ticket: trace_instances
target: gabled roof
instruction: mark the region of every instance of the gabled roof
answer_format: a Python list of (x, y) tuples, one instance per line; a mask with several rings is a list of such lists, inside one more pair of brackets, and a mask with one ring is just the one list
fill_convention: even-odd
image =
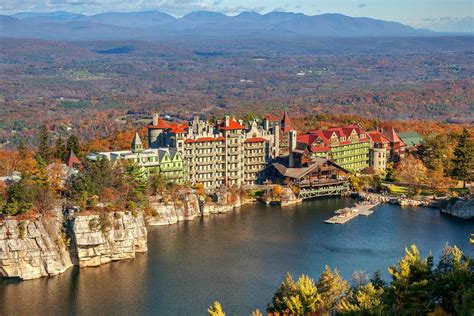
[(138, 133), (139, 132), (136, 132), (132, 141), (132, 147), (134, 147), (138, 145), (143, 146), (142, 140), (141, 139)]
[(231, 118), (228, 119), (228, 124), (226, 127), (226, 120), (224, 119), (219, 125), (219, 129), (227, 131), (228, 130), (236, 130), (245, 129), (245, 127), (235, 120)]
[(173, 160), (177, 157), (179, 157), (178, 151), (174, 148), (168, 148), (169, 155), (171, 159), (172, 160)]
[(388, 138), (383, 135), (378, 131), (371, 131), (369, 132), (368, 133), (368, 137), (375, 143), (383, 143), (381, 144), (389, 143), (390, 141)]
[(287, 133), (292, 130), (294, 130), (294, 127), (293, 129), (292, 124), (289, 117), (287, 113), (285, 112), (283, 117), (281, 121), (282, 131), (286, 133)]
[(407, 132), (402, 132), (398, 133), (398, 134), (400, 138), (404, 143), (410, 147), (417, 146), (423, 141), (423, 138), (415, 131), (409, 131)]
[(148, 125), (147, 124), (147, 128), (160, 129), (166, 129), (170, 128), (170, 124), (166, 121), (159, 117), (158, 118), (158, 123), (157, 125), (153, 125), (153, 122)]
[(307, 167), (297, 168), (288, 168), (282, 164), (278, 163), (273, 163), (272, 165), (282, 176), (296, 179), (300, 179), (317, 168), (326, 163), (330, 164), (343, 171), (349, 173), (349, 171), (343, 168), (334, 162), (334, 161), (323, 158), (316, 158), (312, 160), (312, 164)]
[(401, 142), (401, 140), (397, 134), (395, 130), (392, 126), (390, 126), (386, 128), (383, 134), (387, 138), (392, 142)]
[(269, 114), (266, 114), (264, 118), (264, 120), (277, 122), (281, 120), (277, 117), (277, 116)]
[(81, 166), (81, 162), (74, 153), (73, 150), (71, 150), (68, 155), (65, 162), (66, 165), (71, 168), (77, 166)]
[(185, 124), (169, 123), (169, 126), (170, 132), (177, 134), (175, 133), (186, 133), (188, 126)]

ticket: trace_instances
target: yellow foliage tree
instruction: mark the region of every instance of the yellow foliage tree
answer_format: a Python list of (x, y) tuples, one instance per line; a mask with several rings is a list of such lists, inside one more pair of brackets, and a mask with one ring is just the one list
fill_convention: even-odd
[(216, 302), (213, 303), (208, 309), (209, 316), (225, 316), (225, 314), (223, 311), (222, 307), (220, 303), (216, 301)]

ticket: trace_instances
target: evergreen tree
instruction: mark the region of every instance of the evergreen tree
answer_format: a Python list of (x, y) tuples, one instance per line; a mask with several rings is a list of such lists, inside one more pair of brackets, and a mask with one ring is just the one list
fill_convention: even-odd
[(24, 142), (23, 139), (20, 139), (19, 144), (17, 150), (18, 148), (18, 153), (20, 157), (20, 159), (24, 159), (27, 155), (28, 153)]
[(55, 150), (54, 148), (55, 154), (55, 158), (63, 162), (66, 160), (68, 153), (66, 146), (63, 139), (60, 137), (58, 137), (55, 144)]
[(7, 188), (7, 198), (3, 209), (1, 212), (8, 215), (16, 215), (21, 214), (27, 211), (32, 208), (33, 204), (34, 197), (34, 193), (28, 180), (23, 178), (18, 182), (14, 183)]
[(391, 312), (397, 315), (403, 313), (409, 315), (418, 315), (425, 314), (431, 311), (433, 307), (432, 294), (432, 287), (430, 283), (432, 276), (432, 258), (422, 259), (420, 254), (416, 246), (412, 245), (410, 249), (405, 249), (406, 255), (398, 262), (398, 266), (391, 266), (388, 271), (392, 277), (392, 281), (387, 290), (386, 302), (391, 308)]
[(377, 289), (381, 289), (385, 288), (387, 284), (386, 283), (381, 277), (380, 271), (376, 271), (373, 276), (370, 280), (370, 283)]
[(438, 264), (434, 272), (434, 292), (435, 299), (443, 310), (448, 313), (457, 315), (470, 314), (464, 312), (468, 310), (474, 313), (474, 263), (472, 259), (465, 256), (463, 252), (456, 246), (452, 247), (448, 245), (444, 247), (442, 255)]
[(357, 287), (350, 291), (348, 295), (342, 299), (338, 305), (338, 312), (344, 315), (382, 315), (383, 305), (382, 297), (384, 290), (375, 288), (373, 284), (369, 283), (368, 284)]
[(79, 140), (76, 135), (72, 135), (68, 137), (66, 144), (66, 152), (69, 154), (71, 150), (79, 157), (81, 156), (80, 144)]
[(453, 168), (452, 169), (452, 176), (459, 180), (463, 181), (464, 187), (465, 187), (467, 181), (474, 181), (474, 142), (471, 140), (469, 131), (465, 127), (454, 151), (454, 157), (452, 161)]
[(317, 286), (318, 290), (321, 294), (323, 305), (322, 303), (322, 308), (327, 311), (332, 311), (341, 298), (347, 293), (349, 289), (349, 285), (347, 281), (343, 280), (336, 268), (334, 271), (331, 271), (330, 267), (326, 265), (325, 269), (321, 275), (318, 281)]
[(140, 167), (135, 163), (129, 163), (126, 168), (127, 174), (126, 181), (125, 181), (127, 189), (128, 194), (127, 195), (127, 200), (136, 204), (143, 206), (146, 197), (147, 185), (147, 179), (146, 174), (144, 168)]
[(51, 154), (51, 150), (49, 142), (50, 140), (49, 132), (46, 126), (47, 125), (42, 125), (40, 129), (39, 142), (37, 154), (37, 157), (41, 158), (45, 163), (49, 163), (50, 162)]
[(275, 294), (272, 299), (272, 305), (267, 305), (267, 311), (270, 313), (275, 312), (282, 313), (288, 311), (288, 307), (286, 304), (287, 299), (292, 296), (295, 295), (296, 287), (295, 283), (290, 273), (288, 272), (285, 277), (276, 293)]
[(318, 292), (317, 288), (313, 279), (305, 275), (301, 275), (296, 284), (294, 294), (286, 298), (285, 302), (289, 310), (291, 315), (307, 315), (313, 313), (317, 311), (321, 308), (322, 302), (321, 296)]

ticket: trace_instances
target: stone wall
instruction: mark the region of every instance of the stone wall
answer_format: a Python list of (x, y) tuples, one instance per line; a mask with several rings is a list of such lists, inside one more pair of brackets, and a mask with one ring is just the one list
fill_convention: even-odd
[(72, 266), (70, 255), (66, 249), (67, 237), (62, 231), (62, 218), (55, 217), (46, 219), (42, 218), (37, 218), (28, 220), (8, 219), (0, 221), (0, 275), (4, 277), (19, 278), (25, 280), (39, 278), (45, 276), (56, 275), (64, 272)]
[(137, 252), (147, 252), (147, 231), (145, 225), (143, 214), (140, 212), (133, 214), (130, 212), (115, 212), (113, 213), (107, 213), (88, 215), (80, 215), (74, 218), (69, 222), (69, 226), (72, 237), (72, 246), (75, 263), (81, 267), (96, 266), (113, 261), (134, 258)]
[(457, 200), (447, 202), (445, 206), (441, 209), (442, 212), (450, 215), (465, 219), (473, 219), (474, 217), (474, 199), (470, 198), (471, 199), (455, 199)]

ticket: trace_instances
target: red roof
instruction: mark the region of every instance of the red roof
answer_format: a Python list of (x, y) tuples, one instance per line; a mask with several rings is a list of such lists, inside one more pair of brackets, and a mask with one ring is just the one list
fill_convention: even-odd
[(169, 124), (170, 128), (170, 132), (175, 133), (185, 133), (187, 131), (188, 127), (187, 125), (183, 124)]
[(277, 122), (281, 120), (276, 116), (270, 114), (266, 114), (268, 115), (265, 115), (264, 119), (268, 121), (275, 121)]
[(388, 143), (390, 142), (388, 138), (387, 138), (378, 131), (372, 131), (368, 132), (368, 134), (369, 138), (375, 143)]
[(157, 125), (153, 125), (153, 123), (149, 124), (147, 127), (147, 128), (162, 129), (166, 129), (170, 128), (170, 124), (166, 121), (160, 118), (158, 118), (158, 123)]
[(227, 127), (225, 118), (219, 125), (219, 129), (222, 130), (234, 130), (245, 129), (245, 127), (235, 120), (231, 118), (229, 118)]
[(282, 131), (286, 133), (287, 133), (291, 130), (295, 130), (294, 129), (292, 126), (291, 122), (287, 113), (285, 112), (283, 117), (281, 121)]
[(65, 162), (66, 165), (71, 168), (81, 166), (81, 162), (77, 157), (72, 150), (71, 150)]
[(195, 142), (212, 142), (216, 139), (212, 137), (201, 137), (203, 138), (199, 138), (195, 140), (193, 141)]
[(265, 139), (264, 138), (254, 137), (253, 138), (249, 138), (244, 141), (246, 143), (264, 142), (265, 142)]
[(389, 127), (388, 126), (384, 132), (384, 136), (390, 140), (390, 141), (395, 143), (396, 142), (401, 142), (401, 140), (397, 134), (394, 128), (390, 126)]
[[(307, 134), (299, 135), (297, 137), (297, 142), (304, 143), (311, 147), (311, 151), (325, 151), (329, 150), (331, 135), (332, 137), (334, 133), (339, 139), (342, 137), (346, 138), (346, 140), (338, 142), (341, 145), (346, 145), (351, 143), (347, 139), (350, 135), (355, 130), (359, 137), (359, 141), (367, 141), (369, 137), (361, 137), (359, 136), (367, 133), (358, 126), (356, 125), (348, 125), (350, 126), (338, 127), (332, 127), (328, 129), (324, 130), (310, 130)], [(321, 142), (321, 146), (312, 146), (312, 145), (318, 138)]]

